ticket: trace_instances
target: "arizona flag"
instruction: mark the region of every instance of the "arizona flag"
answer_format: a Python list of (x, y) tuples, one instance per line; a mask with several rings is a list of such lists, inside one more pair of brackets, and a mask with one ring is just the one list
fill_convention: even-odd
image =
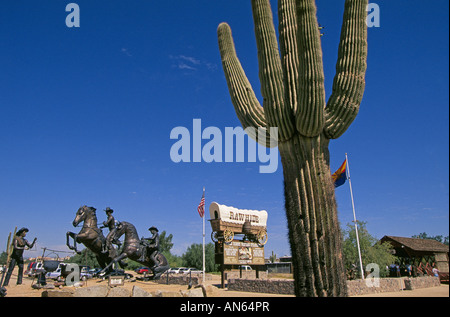
[(332, 177), (334, 184), (335, 188), (336, 188), (344, 184), (347, 178), (346, 171), (347, 163), (347, 159), (346, 159), (338, 170), (333, 174), (332, 173)]

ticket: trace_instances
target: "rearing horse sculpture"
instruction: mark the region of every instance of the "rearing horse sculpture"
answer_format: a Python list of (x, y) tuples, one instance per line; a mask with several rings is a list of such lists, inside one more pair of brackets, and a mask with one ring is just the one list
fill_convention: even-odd
[[(111, 249), (109, 253), (102, 253), (102, 247), (105, 243), (106, 239), (103, 234), (101, 229), (97, 227), (96, 209), (92, 207), (87, 207), (86, 205), (79, 208), (76, 214), (76, 216), (73, 222), (73, 226), (76, 227), (83, 221), (83, 226), (81, 230), (78, 234), (69, 231), (66, 235), (67, 241), (66, 243), (69, 249), (73, 250), (80, 254), (76, 246), (78, 242), (83, 244), (96, 255), (97, 260), (102, 269), (107, 267), (107, 264), (111, 262), (117, 255), (116, 249)], [(68, 238), (72, 237), (74, 241), (74, 245), (72, 247)], [(123, 266), (121, 262), (118, 263)]]
[(151, 268), (154, 275), (153, 275), (152, 279), (155, 280), (159, 279), (162, 274), (169, 269), (169, 265), (167, 260), (163, 254), (159, 253), (155, 256), (159, 263), (159, 265), (154, 268), (152, 268), (155, 264), (151, 259), (147, 256), (144, 261), (138, 261), (142, 254), (143, 247), (140, 240), (135, 226), (130, 223), (126, 222), (120, 222), (117, 227), (116, 231), (115, 238), (119, 239), (125, 233), (125, 240), (124, 238), (122, 253), (111, 261), (100, 273), (106, 271), (109, 267), (118, 262), (126, 258), (129, 258), (147, 267)]

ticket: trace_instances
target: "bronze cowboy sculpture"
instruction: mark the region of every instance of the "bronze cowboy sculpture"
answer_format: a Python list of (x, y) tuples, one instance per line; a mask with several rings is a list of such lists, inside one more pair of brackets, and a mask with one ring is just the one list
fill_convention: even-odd
[[(111, 251), (114, 250), (113, 243), (119, 246), (120, 248), (120, 243), (121, 242), (116, 239), (114, 239), (116, 230), (116, 226), (118, 222), (115, 219), (112, 214), (115, 211), (109, 207), (108, 207), (103, 211), (105, 211), (107, 216), (107, 220), (103, 222), (103, 226), (99, 229), (105, 228), (109, 228), (109, 232), (106, 237), (106, 241), (103, 247), (102, 253), (113, 252)], [(111, 253), (109, 254), (112, 255)]]
[[(127, 258), (138, 262), (145, 266), (149, 267), (153, 274), (151, 279), (155, 280), (159, 279), (162, 274), (170, 268), (167, 260), (163, 254), (158, 251), (159, 247), (159, 236), (156, 228), (152, 227), (153, 238), (147, 239), (150, 243), (147, 243), (140, 239), (135, 226), (130, 223), (123, 221), (118, 224), (114, 238), (119, 239), (123, 234), (125, 237), (121, 254), (112, 260), (100, 273), (100, 275), (116, 263)], [(150, 246), (151, 250), (145, 250)], [(149, 252), (151, 256), (148, 256)]]
[[(97, 227), (96, 209), (93, 207), (83, 206), (78, 209), (75, 218), (73, 222), (73, 226), (76, 227), (81, 223), (83, 223), (83, 227), (78, 234), (70, 231), (66, 234), (67, 241), (66, 243), (69, 249), (76, 251), (78, 254), (82, 252), (77, 251), (77, 243), (81, 243), (94, 253), (101, 268), (105, 268), (113, 259), (117, 257), (117, 253), (116, 249), (112, 247), (108, 252), (102, 253), (107, 242), (103, 234), (101, 229)], [(74, 246), (70, 245), (69, 237), (73, 238)], [(120, 267), (125, 267), (125, 264), (119, 261)], [(109, 270), (108, 273), (112, 272), (114, 270)]]
[(141, 262), (145, 261), (147, 254), (150, 254), (149, 257), (152, 262), (154, 262), (154, 266), (150, 268), (153, 270), (159, 265), (159, 263), (156, 257), (160, 250), (159, 236), (158, 229), (153, 226), (148, 229), (152, 234), (152, 237), (148, 238), (142, 238), (141, 241), (142, 246), (143, 244), (142, 252), (142, 256), (137, 260)]
[(8, 286), (10, 278), (16, 264), (17, 264), (19, 268), (17, 280), (17, 285), (22, 284), (23, 272), (23, 268), (24, 264), (23, 255), (25, 248), (32, 249), (37, 239), (36, 237), (31, 244), (25, 239), (26, 234), (30, 229), (23, 227), (17, 231), (13, 241), (13, 249), (9, 266), (3, 285), (4, 286)]

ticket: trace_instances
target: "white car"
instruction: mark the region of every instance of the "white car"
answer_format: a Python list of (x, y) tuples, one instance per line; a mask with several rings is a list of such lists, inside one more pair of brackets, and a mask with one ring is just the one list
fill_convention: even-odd
[(181, 273), (182, 268), (171, 268), (167, 271), (170, 273), (177, 273), (175, 274)]
[(61, 268), (59, 267), (58, 266), (57, 270), (53, 271), (54, 272), (49, 272), (46, 274), (46, 278), (55, 279), (59, 279), (59, 278), (61, 274)]
[(195, 273), (193, 274), (202, 273), (204, 272), (195, 268), (185, 268), (182, 273), (184, 274)]

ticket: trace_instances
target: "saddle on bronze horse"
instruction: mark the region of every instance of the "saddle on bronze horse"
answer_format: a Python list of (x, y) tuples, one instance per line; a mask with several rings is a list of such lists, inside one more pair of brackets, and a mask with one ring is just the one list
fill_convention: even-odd
[(152, 263), (154, 264), (153, 268), (159, 266), (157, 259), (158, 254), (160, 253), (155, 244), (149, 241), (149, 239), (143, 238), (141, 238), (139, 245), (139, 252), (141, 256), (139, 260), (143, 262), (154, 262), (151, 256), (154, 252), (154, 259), (156, 259), (156, 263)]

